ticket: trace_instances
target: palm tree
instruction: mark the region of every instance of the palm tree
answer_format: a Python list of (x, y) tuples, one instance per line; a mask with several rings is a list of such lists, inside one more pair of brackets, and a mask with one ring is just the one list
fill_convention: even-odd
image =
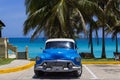
[[(88, 34), (89, 44), (90, 49), (91, 47), (90, 51), (91, 49), (91, 54), (92, 58), (95, 58), (94, 54), (93, 41), (93, 31), (95, 31), (96, 38), (95, 36), (96, 40), (96, 41), (98, 45), (98, 30), (99, 28), (97, 24), (98, 24), (98, 22), (93, 20), (93, 18), (92, 20), (93, 14), (90, 15), (89, 13), (89, 16), (85, 17), (86, 24), (87, 22), (89, 25)], [(83, 15), (83, 17), (84, 17), (84, 16)]]
[(100, 21), (101, 24), (99, 25), (102, 26), (102, 56), (100, 57), (105, 58), (106, 58), (106, 54), (105, 50), (106, 52), (105, 45), (105, 28), (110, 26), (108, 25), (107, 20), (108, 22), (108, 15), (112, 12), (115, 6), (115, 5), (113, 4), (118, 2), (118, 0), (90, 0), (96, 3), (99, 7), (99, 8), (102, 12), (102, 14), (99, 14), (98, 12), (97, 16)]
[(105, 30), (104, 30), (107, 25), (106, 24), (106, 19), (107, 11), (107, 7), (109, 10), (108, 5), (109, 5), (108, 2), (109, 4), (111, 0), (107, 0), (103, 1), (102, 0), (98, 1), (98, 6), (99, 4), (100, 8), (103, 12), (103, 17), (100, 18), (102, 22), (102, 56), (100, 57), (105, 58), (106, 58), (106, 53), (105, 50), (106, 52), (105, 45)]
[(0, 20), (0, 39), (2, 36), (2, 27), (6, 25)]
[[(86, 12), (84, 13), (91, 13), (96, 12), (93, 10), (97, 10), (96, 5), (90, 1), (88, 0), (26, 0), (25, 2), (26, 8), (26, 12), (28, 16), (24, 24), (24, 33), (26, 36), (28, 32), (32, 30), (34, 30), (34, 33), (32, 34), (32, 38), (38, 37), (41, 32), (44, 31), (45, 35), (49, 37), (47, 38), (58, 37), (64, 37), (75, 38), (77, 33), (78, 34), (81, 30), (80, 29), (84, 30), (85, 34), (86, 33), (85, 22), (83, 15), (86, 15), (82, 13), (85, 9)], [(76, 22), (74, 17), (77, 16), (79, 22)], [(77, 26), (73, 26), (73, 24), (77, 24)], [(88, 16), (87, 14), (86, 16)]]
[(91, 47), (91, 53), (93, 58), (95, 58), (94, 54), (93, 43), (93, 32), (94, 30), (96, 34), (96, 38), (97, 44), (99, 43), (98, 38), (98, 31), (99, 27), (97, 26), (97, 22), (92, 21), (90, 24), (89, 35), (89, 44)]
[(118, 53), (118, 35), (120, 32), (120, 9), (119, 4), (120, 6), (120, 1), (116, 1), (118, 2), (114, 3), (114, 6), (112, 10), (112, 13), (110, 13), (108, 23), (110, 26), (111, 27), (106, 29), (106, 30), (109, 35), (109, 33), (112, 34), (112, 39), (115, 39), (116, 41), (116, 53)]
[(112, 30), (112, 38), (114, 39), (115, 37), (116, 41), (116, 53), (118, 53), (118, 33), (120, 33), (120, 24), (115, 26), (114, 26)]
[[(96, 57), (94, 55), (93, 42), (93, 37), (91, 36), (93, 36), (92, 32), (95, 31), (97, 44), (98, 44), (98, 33), (99, 25), (98, 27), (100, 20), (96, 22), (93, 20), (93, 16), (102, 16), (103, 14), (103, 12), (99, 7), (93, 0), (89, 0), (89, 9), (88, 7), (87, 9), (88, 6), (85, 6), (85, 4), (81, 3), (83, 7), (84, 6), (84, 8), (80, 7), (82, 8), (79, 9), (84, 10), (80, 12), (83, 14), (83, 18), (85, 19), (85, 22), (90, 24), (90, 27), (88, 32), (89, 32), (88, 36), (89, 40), (89, 45), (91, 49), (91, 53), (93, 58)], [(93, 4), (90, 5), (91, 2)]]
[(74, 13), (74, 12), (78, 14), (80, 19), (81, 19), (82, 24), (84, 31), (85, 29), (85, 23), (81, 13), (79, 9), (78, 8), (79, 4), (78, 3), (79, 0), (26, 0), (25, 3), (26, 7), (26, 11), (28, 15), (28, 17), (24, 24), (24, 32), (25, 36), (32, 28), (34, 31), (34, 32), (32, 36), (32, 38), (34, 38), (38, 36), (40, 32), (44, 30), (46, 36), (47, 35), (49, 38), (54, 37), (67, 37), (74, 38), (74, 33), (75, 27), (71, 26), (71, 21), (72, 17), (71, 17)]
[(118, 35), (120, 32), (120, 22), (118, 23), (117, 23), (112, 26), (111, 26), (110, 30), (108, 27), (106, 30), (108, 35), (110, 33), (112, 37), (112, 39), (115, 39), (116, 45), (116, 53), (118, 53)]

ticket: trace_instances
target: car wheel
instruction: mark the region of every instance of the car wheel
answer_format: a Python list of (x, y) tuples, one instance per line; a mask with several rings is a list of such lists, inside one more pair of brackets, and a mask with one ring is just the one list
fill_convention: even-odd
[(74, 76), (79, 77), (81, 76), (82, 72), (82, 67), (81, 65), (81, 69), (76, 71), (74, 71)]
[(36, 77), (40, 77), (44, 75), (44, 72), (37, 70), (34, 71), (34, 72), (36, 76)]

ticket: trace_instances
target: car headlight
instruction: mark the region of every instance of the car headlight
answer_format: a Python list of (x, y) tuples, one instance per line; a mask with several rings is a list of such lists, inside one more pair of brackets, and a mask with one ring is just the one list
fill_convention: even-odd
[(81, 58), (80, 60), (80, 57), (76, 57), (75, 60), (76, 62), (80, 62)]
[(46, 63), (43, 63), (43, 68), (46, 69), (47, 65)]
[(68, 65), (68, 69), (69, 67), (71, 69), (73, 66), (72, 62), (71, 64), (70, 62)]
[(38, 57), (37, 55), (36, 60), (39, 61), (40, 59), (39, 55)]

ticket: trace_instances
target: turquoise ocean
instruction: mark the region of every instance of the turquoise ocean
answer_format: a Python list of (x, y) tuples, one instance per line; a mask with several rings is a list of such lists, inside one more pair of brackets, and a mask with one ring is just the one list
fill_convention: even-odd
[[(38, 54), (42, 53), (42, 50), (39, 48), (43, 48), (44, 50), (44, 47), (46, 39), (44, 38), (38, 38), (32, 41), (31, 42), (30, 38), (8, 38), (9, 43), (17, 47), (19, 52), (21, 52), (25, 51), (25, 47), (28, 46), (29, 58), (35, 58)], [(113, 52), (115, 52), (115, 40), (110, 39), (112, 38), (107, 38), (105, 39), (106, 43), (106, 54), (107, 58), (112, 58), (114, 57)], [(85, 52), (90, 52), (90, 48), (88, 44), (88, 39), (76, 39), (76, 41), (78, 49), (78, 53)], [(102, 46), (102, 40), (103, 39), (99, 38), (99, 44), (96, 43), (96, 39), (93, 38), (94, 53), (95, 57), (97, 58), (101, 58)], [(9, 54), (10, 54), (12, 53), (9, 49)], [(120, 42), (120, 39), (118, 39), (119, 40)], [(120, 47), (120, 44), (119, 45)], [(120, 51), (120, 48), (119, 49)]]

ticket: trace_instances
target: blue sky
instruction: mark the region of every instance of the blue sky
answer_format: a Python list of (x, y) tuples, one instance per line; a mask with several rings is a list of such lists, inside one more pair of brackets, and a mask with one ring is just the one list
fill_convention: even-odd
[(5, 23), (6, 27), (4, 27), (2, 33), (4, 38), (5, 37), (28, 37), (32, 34), (30, 34), (26, 36), (23, 35), (23, 24), (27, 16), (26, 15), (24, 1), (26, 0), (0, 0), (0, 20), (1, 20)]

